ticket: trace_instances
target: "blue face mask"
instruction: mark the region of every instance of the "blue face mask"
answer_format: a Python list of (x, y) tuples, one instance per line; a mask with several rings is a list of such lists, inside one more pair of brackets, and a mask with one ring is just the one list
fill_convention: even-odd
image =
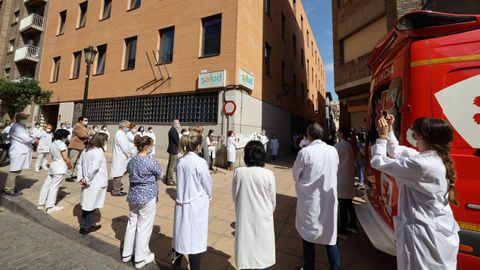
[(123, 127), (123, 131), (126, 133), (128, 133), (129, 129), (130, 128), (125, 127), (124, 129)]

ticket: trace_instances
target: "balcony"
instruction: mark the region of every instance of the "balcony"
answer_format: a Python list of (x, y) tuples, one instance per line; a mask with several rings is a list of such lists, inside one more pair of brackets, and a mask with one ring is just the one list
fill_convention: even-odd
[(16, 50), (15, 53), (14, 61), (17, 62), (29, 61), (30, 62), (38, 62), (39, 60), (39, 52), (40, 52), (38, 47), (32, 45), (28, 45), (23, 47)]
[(41, 16), (36, 14), (32, 14), (27, 17), (21, 20), (20, 22), (19, 31), (22, 32), (37, 31), (42, 32), (44, 27), (44, 17)]

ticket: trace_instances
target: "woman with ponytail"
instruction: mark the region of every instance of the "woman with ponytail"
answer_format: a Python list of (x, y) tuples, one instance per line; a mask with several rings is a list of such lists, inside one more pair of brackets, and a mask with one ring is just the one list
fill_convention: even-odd
[(212, 196), (212, 183), (207, 162), (197, 154), (201, 153), (203, 137), (196, 129), (192, 129), (189, 135), (183, 136), (180, 141), (179, 150), (183, 155), (178, 161), (176, 167), (176, 175), (177, 183), (176, 198), (174, 218), (174, 227), (172, 249), (173, 247), (172, 258), (173, 270), (181, 269), (181, 263), (183, 255), (188, 255), (189, 270), (200, 270), (200, 264), (201, 254), (207, 250), (208, 222), (209, 202)]
[(394, 177), (399, 188), (398, 205), (398, 214), (394, 218), (394, 222), (396, 241), (397, 265), (399, 269), (456, 269), (459, 244), (459, 227), (454, 218), (450, 204), (457, 205), (456, 194), (454, 186), (456, 177), (452, 161), (449, 155), (450, 145), (453, 139), (453, 129), (447, 122), (441, 119), (423, 117), (416, 119), (407, 134), (410, 143), (417, 147), (418, 151), (404, 146), (400, 146), (393, 132), (392, 127), (395, 120), (391, 114), (379, 119), (377, 125), (379, 137), (371, 150), (372, 154), (371, 167)]

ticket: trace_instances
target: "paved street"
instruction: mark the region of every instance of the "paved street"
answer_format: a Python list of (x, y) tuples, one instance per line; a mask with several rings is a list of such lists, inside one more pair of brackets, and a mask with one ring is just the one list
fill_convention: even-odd
[[(234, 269), (234, 207), (231, 197), (231, 183), (232, 173), (222, 169), (213, 175), (214, 189), (210, 209), (209, 224), (208, 251), (202, 259), (202, 269)], [(276, 176), (277, 198), (277, 207), (275, 213), (275, 225), (277, 257), (277, 264), (270, 269), (293, 269), (301, 264), (302, 247), (300, 239), (295, 229), (295, 193), (291, 170), (292, 159), (282, 159), (275, 164), (267, 164), (267, 168), (273, 170)], [(395, 269), (395, 258), (379, 251), (372, 246), (362, 231), (361, 235), (353, 235), (347, 240), (339, 240), (339, 244), (343, 269)], [(159, 262), (168, 263), (170, 258), (173, 223), (175, 188), (166, 186), (162, 182), (158, 204), (153, 234), (151, 239), (150, 246)], [(97, 238), (120, 248), (124, 235), (128, 213), (128, 205), (125, 197), (112, 197), (108, 193), (105, 206), (95, 218), (103, 227), (91, 235)], [(63, 182), (58, 195), (58, 205), (65, 207), (63, 211), (53, 214), (53, 218), (78, 230), (81, 210), (79, 203), (80, 193), (80, 186), (76, 183)], [(46, 173), (36, 173), (32, 170), (27, 170), (21, 180), (17, 180), (17, 186), (22, 190), (24, 198), (35, 204)], [(14, 231), (17, 238), (20, 230), (26, 234), (32, 233), (32, 239), (39, 243), (45, 240), (43, 234), (37, 236), (33, 234), (34, 230), (23, 224), (18, 229), (13, 226), (17, 221), (4, 218), (7, 214), (3, 213), (1, 218), (0, 233), (4, 240), (4, 233)], [(40, 266), (41, 260), (33, 260), (44, 256), (46, 261), (54, 260), (54, 252), (39, 254), (25, 251), (24, 255), (17, 255), (16, 259), (25, 256), (25, 263)], [(317, 248), (317, 269), (327, 269), (328, 261), (324, 248)], [(85, 255), (77, 252), (69, 252), (67, 248), (58, 254), (78, 262), (82, 261)], [(4, 185), (6, 174), (8, 167), (2, 167), (0, 171), (0, 188)], [(88, 260), (92, 263), (107, 262), (105, 258), (94, 256)], [(19, 243), (9, 242), (10, 246), (21, 249)], [(166, 168), (166, 160), (160, 159), (162, 169)], [(128, 180), (125, 176), (123, 183), (128, 187)], [(10, 260), (2, 255), (1, 262)], [(59, 263), (59, 269), (65, 268)], [(25, 254), (36, 254), (30, 257)], [(73, 242), (70, 246), (75, 250)], [(107, 154), (109, 161), (111, 156)]]

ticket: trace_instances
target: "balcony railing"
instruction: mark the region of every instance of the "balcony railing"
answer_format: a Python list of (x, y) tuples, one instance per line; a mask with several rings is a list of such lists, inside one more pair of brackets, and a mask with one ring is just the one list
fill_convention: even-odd
[(41, 16), (37, 14), (32, 14), (27, 17), (21, 20), (20, 23), (19, 29), (21, 32), (26, 30), (29, 29), (35, 29), (39, 31), (43, 31), (44, 21), (44, 17)]
[(35, 46), (31, 45), (28, 45), (23, 47), (16, 50), (15, 53), (14, 61), (16, 62), (25, 61), (29, 61), (38, 62), (39, 60), (39, 48)]

